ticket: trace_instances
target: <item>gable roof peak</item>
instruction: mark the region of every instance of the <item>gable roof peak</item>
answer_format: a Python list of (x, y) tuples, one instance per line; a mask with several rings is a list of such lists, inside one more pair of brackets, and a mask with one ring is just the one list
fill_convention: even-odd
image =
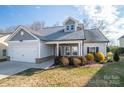
[(71, 20), (77, 23), (80, 23), (79, 20), (76, 19), (70, 16), (66, 18), (63, 23), (64, 24), (69, 20)]

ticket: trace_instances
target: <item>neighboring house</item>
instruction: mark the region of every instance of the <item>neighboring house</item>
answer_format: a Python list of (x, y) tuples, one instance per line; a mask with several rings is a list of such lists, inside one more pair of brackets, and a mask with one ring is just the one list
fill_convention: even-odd
[(70, 17), (69, 17), (64, 21), (63, 26), (59, 26), (42, 28), (41, 31), (32, 31), (30, 28), (22, 26), (17, 27), (16, 31), (7, 39), (8, 45), (8, 55), (9, 55), (11, 60), (14, 61), (30, 62), (35, 63), (33, 62), (38, 62), (38, 60), (42, 60), (40, 61), (46, 60), (54, 56), (85, 56), (87, 53), (92, 52), (102, 51), (106, 56), (106, 48), (108, 41), (108, 39), (98, 30), (100, 29), (84, 29), (84, 27), (82, 23), (75, 19)]
[(124, 48), (124, 35), (122, 36), (118, 39), (119, 41), (119, 46), (123, 48)]
[(9, 37), (11, 33), (0, 33), (0, 58), (3, 58), (7, 56), (7, 49), (8, 45), (7, 42), (4, 41)]

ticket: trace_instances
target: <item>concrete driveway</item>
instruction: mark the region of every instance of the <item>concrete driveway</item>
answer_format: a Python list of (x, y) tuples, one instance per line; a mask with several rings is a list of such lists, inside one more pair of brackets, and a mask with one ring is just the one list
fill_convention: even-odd
[(15, 62), (11, 61), (1, 62), (0, 65), (0, 79), (5, 78), (7, 77), (15, 74), (23, 71), (30, 68), (37, 68), (46, 69), (50, 67), (50, 66), (54, 64), (54, 61), (52, 60), (48, 61), (47, 61), (40, 64), (31, 63), (23, 62)]

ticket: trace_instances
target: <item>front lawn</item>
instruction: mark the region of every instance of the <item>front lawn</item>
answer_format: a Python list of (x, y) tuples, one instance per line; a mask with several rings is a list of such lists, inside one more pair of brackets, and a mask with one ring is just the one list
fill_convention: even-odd
[(45, 86), (43, 87), (49, 86), (53, 86), (51, 87), (58, 86), (58, 87), (61, 86), (69, 87), (76, 86), (111, 86), (124, 86), (124, 63), (121, 57), (121, 62), (117, 63), (108, 64), (102, 65), (104, 64), (95, 64), (87, 66), (84, 67), (84, 66), (76, 68), (77, 67), (59, 67), (49, 70), (31, 69), (27, 70), (15, 75), (9, 77), (4, 79), (0, 80), (0, 86), (8, 86), (6, 87), (12, 86), (10, 87), (14, 86), (18, 87), (23, 86), (27, 87), (29, 86), (38, 87)]

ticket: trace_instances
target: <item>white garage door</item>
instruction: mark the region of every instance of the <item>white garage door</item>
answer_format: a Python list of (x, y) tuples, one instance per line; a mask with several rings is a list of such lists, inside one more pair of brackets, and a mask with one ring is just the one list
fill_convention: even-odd
[(35, 63), (35, 59), (36, 59), (38, 55), (37, 48), (36, 46), (31, 46), (33, 47), (29, 46), (24, 46), (26, 47), (22, 46), (20, 46), (16, 47), (18, 46), (14, 47), (16, 46), (10, 48), (11, 52), (10, 57), (11, 61), (15, 61), (26, 62), (30, 62)]

